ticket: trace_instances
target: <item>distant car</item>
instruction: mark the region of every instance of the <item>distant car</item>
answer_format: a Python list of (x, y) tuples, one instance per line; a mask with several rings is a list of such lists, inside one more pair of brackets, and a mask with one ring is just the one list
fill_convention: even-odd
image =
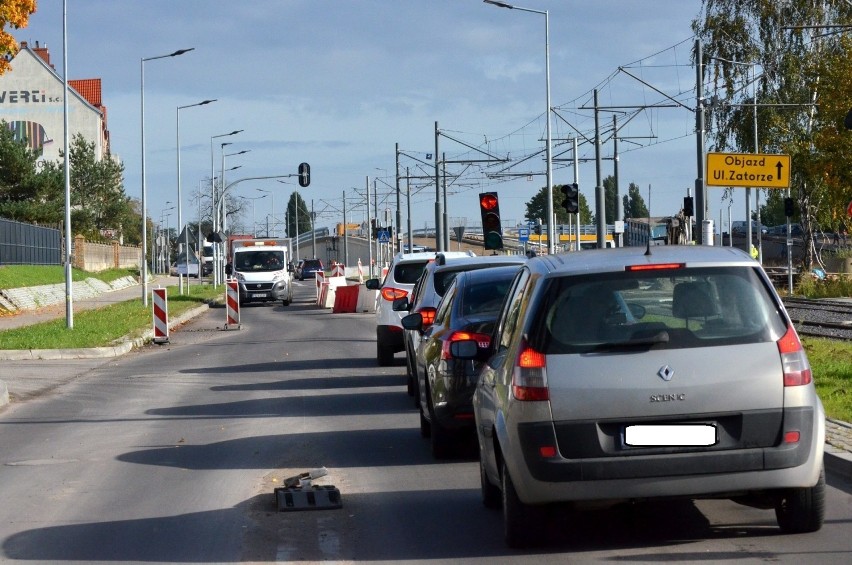
[(303, 282), (307, 278), (316, 278), (316, 272), (323, 272), (323, 265), (320, 259), (303, 259), (298, 262), (294, 272), (294, 277)]
[[(473, 399), (479, 448), (482, 497), (486, 507), (502, 506), (504, 534), (510, 547), (540, 542), (545, 508), (552, 503), (612, 502), (660, 498), (727, 498), (759, 508), (772, 508), (783, 533), (814, 532), (822, 527), (825, 509), (825, 477), (823, 465), (825, 417), (808, 360), (790, 317), (762, 267), (738, 248), (706, 246), (658, 246), (650, 250), (627, 248), (531, 258), (516, 275), (495, 326)], [(479, 359), (482, 353), (478, 338), (452, 342), (449, 353), (456, 359)]]
[[(421, 312), (427, 327), (433, 318), (437, 305), (457, 274), (464, 271), (510, 265), (519, 265), (524, 263), (528, 257), (521, 255), (450, 256), (444, 253), (438, 253), (434, 261), (426, 264), (420, 277), (414, 286), (409, 296), (394, 301), (392, 308), (404, 315), (408, 313)], [(415, 397), (415, 407), (420, 406), (415, 367), (415, 357), (423, 334), (422, 330), (405, 330), (403, 335), (409, 394)]]
[[(389, 266), (384, 281), (377, 278), (365, 280), (365, 288), (380, 291), (376, 304), (377, 362), (379, 366), (390, 366), (396, 353), (404, 350), (403, 329), (400, 320), (406, 313), (392, 310), (394, 300), (408, 296), (422, 273), (427, 263), (434, 260), (436, 255), (433, 251), (419, 253), (398, 253)], [(445, 252), (445, 256), (472, 256), (472, 253), (460, 252)]]
[[(787, 233), (787, 224), (780, 224), (782, 225), (772, 226), (767, 230), (766, 234), (770, 236), (786, 237)], [(800, 224), (796, 223), (795, 224), (791, 224), (790, 228), (791, 236), (799, 238), (803, 236), (803, 231)]]
[[(731, 233), (735, 235), (745, 235), (747, 230), (747, 221), (733, 221), (731, 225)], [(753, 236), (760, 232), (765, 235), (768, 231), (768, 227), (762, 225), (755, 221), (752, 221), (752, 226), (751, 228)]]
[(437, 459), (445, 458), (450, 454), (455, 440), (466, 432), (471, 432), (474, 426), (472, 400), (482, 359), (454, 359), (450, 351), (450, 344), (459, 339), (475, 340), (483, 350), (487, 350), (499, 310), (521, 263), (512, 265), (458, 272), (428, 322), (423, 311), (411, 314), (402, 319), (403, 326), (408, 330), (423, 332), (423, 338), (418, 345), (415, 368), (419, 390), (418, 400), (422, 437), (430, 437), (432, 455)]

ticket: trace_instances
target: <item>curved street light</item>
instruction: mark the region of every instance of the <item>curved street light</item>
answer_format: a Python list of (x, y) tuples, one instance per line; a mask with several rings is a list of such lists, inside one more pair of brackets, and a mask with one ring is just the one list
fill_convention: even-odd
[(143, 305), (147, 306), (148, 302), (147, 291), (147, 229), (146, 206), (146, 188), (145, 165), (145, 110), (144, 87), (144, 63), (147, 61), (178, 56), (195, 49), (190, 47), (189, 49), (180, 49), (170, 54), (145, 58), (141, 58), (140, 62), (141, 118), (141, 197), (142, 233), (142, 256), (140, 272), (140, 277), (142, 281), (142, 291)]
[[(205, 105), (216, 101), (216, 99), (208, 99), (201, 102), (177, 107), (176, 112), (176, 134), (177, 156), (177, 228), (179, 233), (182, 226), (182, 206), (181, 183), (180, 134), (180, 110), (193, 107)], [(185, 244), (184, 259), (188, 288), (189, 282), (189, 242), (188, 229), (185, 229)], [(182, 296), (184, 292), (183, 283), (183, 277), (179, 275), (179, 292)], [(179, 253), (182, 245), (178, 242)], [(200, 282), (201, 278), (199, 270), (198, 277)], [(199, 261), (199, 269), (201, 266)]]

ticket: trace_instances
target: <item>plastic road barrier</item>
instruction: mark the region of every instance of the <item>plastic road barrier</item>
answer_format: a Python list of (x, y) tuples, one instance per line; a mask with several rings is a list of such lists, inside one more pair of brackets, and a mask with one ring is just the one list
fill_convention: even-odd
[(230, 326), (236, 325), (237, 329), (240, 329), (240, 318), (239, 295), (238, 281), (234, 280), (228, 280), (226, 283), (226, 318), (225, 329), (229, 329)]
[(332, 268), (331, 276), (333, 277), (340, 276), (345, 276), (345, 266), (341, 263), (336, 263)]
[(334, 302), (332, 310), (333, 313), (355, 313), (358, 301), (359, 285), (349, 285), (347, 286), (340, 286), (336, 288)]
[(160, 344), (169, 342), (168, 310), (167, 299), (167, 289), (163, 288), (152, 289), (152, 300), (153, 322), (154, 337), (153, 338), (154, 343)]

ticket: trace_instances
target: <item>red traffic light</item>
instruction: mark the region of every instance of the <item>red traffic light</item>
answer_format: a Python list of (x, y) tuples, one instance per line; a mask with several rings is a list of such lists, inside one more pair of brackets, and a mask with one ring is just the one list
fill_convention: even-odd
[(492, 211), (498, 208), (498, 199), (495, 193), (484, 193), (480, 195), (480, 206), (482, 210), (488, 211)]

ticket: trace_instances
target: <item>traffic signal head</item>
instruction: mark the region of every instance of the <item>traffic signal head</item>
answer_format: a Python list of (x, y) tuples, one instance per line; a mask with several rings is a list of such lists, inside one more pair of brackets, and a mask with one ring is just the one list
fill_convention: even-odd
[(301, 187), (305, 187), (309, 186), (310, 182), (310, 167), (308, 163), (304, 162), (299, 165), (298, 170), (298, 182)]
[(563, 202), (563, 206), (568, 213), (573, 214), (579, 212), (579, 190), (577, 183), (562, 185), (562, 190), (564, 197)]
[(483, 230), (484, 246), (484, 250), (492, 250), (503, 249), (502, 227), (500, 217), (499, 204), (498, 197), (496, 192), (479, 193), (479, 203)]
[(693, 197), (688, 196), (684, 197), (683, 206), (684, 217), (694, 217), (694, 204)]
[(788, 197), (784, 199), (784, 204), (785, 216), (789, 218), (795, 215), (794, 202), (793, 198)]

